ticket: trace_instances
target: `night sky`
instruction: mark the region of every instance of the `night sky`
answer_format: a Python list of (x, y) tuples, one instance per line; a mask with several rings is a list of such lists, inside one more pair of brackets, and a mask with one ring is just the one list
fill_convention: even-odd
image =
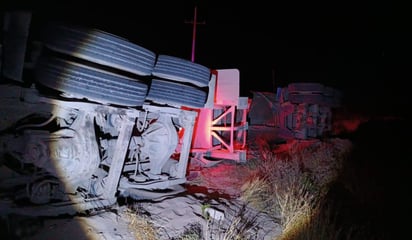
[(410, 42), (406, 8), (403, 9), (389, 2), (369, 1), (304, 1), (300, 2), (282, 1), (251, 1), (224, 3), (217, 1), (184, 0), (180, 1), (112, 1), (98, 5), (81, 1), (63, 1), (63, 3), (44, 4), (20, 1), (3, 2), (5, 7), (11, 9), (28, 9), (33, 11), (33, 37), (37, 28), (47, 21), (63, 21), (97, 28), (128, 39), (159, 54), (167, 54), (187, 59), (191, 58), (193, 18), (195, 5), (197, 8), (197, 19), (201, 24), (197, 24), (195, 61), (212, 69), (236, 68), (240, 70), (242, 96), (250, 96), (250, 91), (262, 91), (275, 92), (276, 87), (282, 87), (292, 82), (319, 82), (341, 90), (344, 95), (344, 102), (360, 111), (370, 111), (382, 114), (400, 113), (410, 106), (410, 95), (405, 84), (410, 78), (401, 70), (410, 66), (410, 60), (406, 57), (411, 47), (404, 47)]
[[(226, 1), (176, 0), (118, 1), (103, 2), (99, 5), (79, 0), (46, 2), (31, 0), (0, 0), (0, 9), (25, 9), (33, 11), (32, 28), (32, 37), (36, 39), (36, 34), (43, 24), (49, 21), (61, 21), (100, 29), (127, 39), (158, 54), (166, 54), (191, 60), (192, 26), (189, 22), (193, 20), (194, 6), (198, 9), (198, 21), (203, 23), (197, 26), (195, 61), (212, 69), (236, 68), (240, 70), (240, 96), (251, 96), (251, 91), (275, 92), (276, 87), (283, 87), (293, 82), (318, 82), (342, 91), (343, 95), (343, 106), (356, 113), (368, 115), (410, 117), (412, 91), (410, 85), (411, 78), (412, 34), (410, 7), (396, 5), (395, 1), (381, 1), (377, 0), (363, 1), (231, 1), (232, 5)], [(390, 205), (390, 213), (394, 215), (406, 213), (402, 218), (396, 216), (386, 218), (399, 229), (409, 229), (397, 224), (408, 221), (392, 221), (410, 216), (410, 197), (405, 198), (406, 190), (411, 188), (408, 180), (410, 165), (408, 155), (403, 153), (408, 149), (409, 142), (402, 140), (411, 137), (408, 120), (401, 125), (397, 123), (384, 127), (377, 125), (363, 131), (366, 149), (359, 157), (365, 161), (364, 168), (367, 173), (371, 165), (379, 169), (379, 177), (384, 176), (376, 184), (389, 181), (385, 187), (394, 192), (389, 199), (395, 202)], [(406, 212), (403, 206), (409, 206)]]

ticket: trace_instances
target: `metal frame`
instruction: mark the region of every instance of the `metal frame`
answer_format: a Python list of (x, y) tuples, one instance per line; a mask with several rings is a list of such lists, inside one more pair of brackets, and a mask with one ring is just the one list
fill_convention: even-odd
[[(238, 89), (239, 85), (239, 80), (236, 74), (237, 69), (225, 69), (229, 74), (229, 81), (223, 82), (219, 82), (219, 69), (214, 72), (209, 85), (209, 98), (204, 108), (200, 110), (199, 118), (198, 122), (202, 122), (201, 127), (206, 129), (196, 129), (195, 137), (199, 137), (202, 141), (198, 144), (195, 143), (192, 152), (200, 154), (204, 157), (209, 157), (213, 158), (234, 160), (238, 162), (245, 162), (247, 153), (246, 144), (247, 132), (248, 128), (247, 117), (250, 105), (248, 97), (239, 97), (239, 93), (230, 92), (226, 100), (225, 90), (232, 88)], [(241, 145), (235, 143), (241, 142)]]

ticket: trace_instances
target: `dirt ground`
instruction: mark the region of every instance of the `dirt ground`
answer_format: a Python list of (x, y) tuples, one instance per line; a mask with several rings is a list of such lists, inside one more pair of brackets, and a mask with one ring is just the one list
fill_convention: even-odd
[[(243, 205), (239, 198), (243, 183), (248, 180), (253, 172), (245, 165), (233, 160), (221, 159), (211, 161), (203, 159), (191, 158), (189, 166), (189, 171), (186, 184), (184, 184), (186, 191), (177, 196), (157, 201), (118, 203), (110, 209), (88, 216), (33, 217), (10, 215), (2, 219), (3, 225), (1, 229), (2, 239), (51, 240), (57, 239), (61, 240), (70, 239), (84, 240), (117, 239), (136, 239), (135, 234), (136, 229), (131, 228), (130, 208), (134, 206), (151, 216), (150, 218), (160, 235), (158, 239), (172, 239), (182, 235), (196, 224), (203, 232), (210, 231), (211, 226), (207, 226), (202, 210), (202, 206), (209, 205), (215, 214), (225, 213), (225, 224), (229, 224), (230, 220), (234, 218)], [(270, 239), (280, 233), (280, 225), (262, 213), (256, 221), (262, 239)], [(257, 129), (249, 134), (250, 140), (256, 142), (257, 136), (262, 129)], [(260, 150), (256, 147), (251, 147), (255, 149), (248, 152), (248, 158), (253, 157), (255, 151)], [(273, 133), (264, 130), (269, 136)], [(253, 208), (248, 210), (252, 212)], [(258, 219), (262, 220), (260, 224)]]
[[(210, 206), (211, 211), (218, 216), (223, 215), (225, 219), (219, 219), (219, 225), (230, 224), (244, 205), (240, 199), (242, 185), (252, 176), (253, 172), (246, 164), (228, 159), (218, 159), (210, 160), (191, 158), (189, 166), (189, 173), (187, 177), (187, 181), (184, 185), (186, 191), (174, 197), (170, 197), (159, 201), (120, 202), (110, 209), (88, 216), (65, 216), (50, 218), (30, 218), (19, 216), (9, 216), (3, 219), (2, 234), (2, 239), (50, 240), (55, 239), (64, 240), (75, 239), (79, 240), (122, 239), (136, 239), (136, 226), (131, 227), (130, 209), (136, 209), (144, 215), (149, 216), (159, 235), (159, 240), (177, 239), (189, 230), (198, 229), (204, 233), (210, 231), (213, 226), (208, 225), (203, 215), (204, 206)], [(289, 149), (298, 146), (305, 147), (317, 141), (286, 141), (276, 129), (255, 127), (249, 130), (248, 135), (249, 148), (247, 152), (247, 160), (258, 157), (258, 153), (264, 148), (280, 153), (285, 152)], [(253, 216), (256, 224), (255, 228), (257, 239), (272, 239), (281, 233), (281, 228), (278, 221), (264, 214), (256, 213), (255, 209), (247, 209)], [(220, 236), (214, 236), (217, 240)]]

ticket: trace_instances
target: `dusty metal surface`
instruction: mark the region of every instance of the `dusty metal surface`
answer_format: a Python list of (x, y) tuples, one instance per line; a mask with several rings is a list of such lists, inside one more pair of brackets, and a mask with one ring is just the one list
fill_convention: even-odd
[[(154, 90), (150, 88), (153, 78), (152, 71), (156, 63), (154, 53), (122, 38), (93, 29), (88, 29), (72, 26), (46, 26), (48, 35), (38, 42), (43, 45), (33, 71), (33, 78), (15, 79), (8, 77), (8, 64), (3, 65), (0, 88), (1, 114), (0, 143), (1, 174), (0, 181), (0, 203), (1, 215), (18, 214), (37, 216), (53, 216), (68, 214), (92, 212), (112, 206), (120, 195), (140, 199), (159, 198), (183, 191), (179, 185), (186, 182), (187, 167), (189, 163), (190, 147), (198, 108), (203, 107), (207, 97), (207, 88), (195, 92), (189, 84), (192, 71), (203, 70), (202, 75), (196, 77), (195, 81), (207, 86), (210, 76), (208, 68), (176, 57), (169, 57), (169, 67), (162, 64), (162, 83)], [(23, 60), (13, 69), (20, 69), (20, 75), (26, 72)], [(183, 99), (178, 90), (181, 85), (185, 88), (187, 96)], [(29, 28), (28, 21), (22, 21), (28, 24), (17, 24), (23, 29)], [(161, 97), (154, 99), (146, 98), (149, 94)], [(175, 79), (186, 79), (179, 84), (174, 83)], [(10, 50), (7, 43), (1, 50)], [(20, 23), (22, 19), (17, 18), (10, 19)], [(121, 71), (129, 71), (136, 75), (131, 75)], [(14, 37), (11, 33), (6, 39)]]

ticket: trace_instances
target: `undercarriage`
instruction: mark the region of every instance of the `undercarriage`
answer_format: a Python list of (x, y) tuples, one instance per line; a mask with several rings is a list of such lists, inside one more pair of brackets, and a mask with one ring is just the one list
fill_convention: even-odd
[(120, 196), (138, 199), (151, 199), (163, 197), (183, 191), (181, 184), (186, 182), (186, 177), (193, 131), (198, 109), (204, 106), (208, 93), (208, 84), (211, 76), (208, 68), (193, 62), (173, 56), (157, 55), (151, 51), (120, 37), (94, 29), (58, 24), (44, 25), (44, 33), (31, 52), (13, 51), (13, 49), (27, 49), (30, 18), (26, 13), (7, 13), (6, 32), (2, 47), (3, 57), (2, 79), (0, 86), (0, 163), (1, 167), (0, 188), (0, 203), (1, 215), (16, 214), (39, 216), (52, 216), (94, 211), (112, 206)]

